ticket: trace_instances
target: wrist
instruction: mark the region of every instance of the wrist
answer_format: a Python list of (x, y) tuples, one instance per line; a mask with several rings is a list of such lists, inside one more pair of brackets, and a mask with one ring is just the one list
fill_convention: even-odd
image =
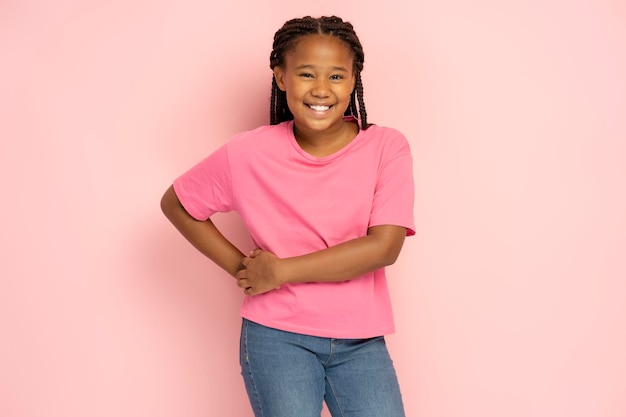
[(285, 258), (281, 259), (279, 258), (276, 263), (276, 267), (274, 276), (276, 280), (277, 287), (291, 283), (290, 279), (291, 275), (289, 272), (290, 266), (289, 258)]

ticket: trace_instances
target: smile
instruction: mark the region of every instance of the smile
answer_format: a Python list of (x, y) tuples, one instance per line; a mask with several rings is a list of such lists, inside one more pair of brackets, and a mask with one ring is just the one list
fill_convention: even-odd
[(308, 107), (318, 112), (323, 112), (329, 110), (331, 106), (317, 105), (308, 105)]

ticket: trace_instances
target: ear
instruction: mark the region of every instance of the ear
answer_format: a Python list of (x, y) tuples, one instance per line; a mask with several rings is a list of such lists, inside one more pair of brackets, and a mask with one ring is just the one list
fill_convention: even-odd
[(274, 73), (274, 77), (276, 81), (278, 87), (281, 91), (285, 91), (286, 90), (284, 80), (284, 75), (285, 73), (283, 69), (279, 66), (275, 66), (273, 71)]
[(351, 91), (355, 91), (354, 90), (356, 86), (356, 79), (357, 77), (356, 72), (353, 71), (351, 83), (352, 83), (351, 90)]

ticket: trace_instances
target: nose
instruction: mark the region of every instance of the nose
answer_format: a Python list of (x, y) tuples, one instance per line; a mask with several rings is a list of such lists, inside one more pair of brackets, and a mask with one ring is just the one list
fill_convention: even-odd
[(316, 97), (328, 97), (330, 93), (330, 88), (328, 80), (324, 78), (321, 77), (316, 79), (312, 89), (311, 94)]

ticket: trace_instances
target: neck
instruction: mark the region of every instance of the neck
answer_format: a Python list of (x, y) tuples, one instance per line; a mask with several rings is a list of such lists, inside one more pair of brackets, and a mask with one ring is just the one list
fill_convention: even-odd
[(335, 129), (329, 129), (322, 131), (308, 131), (299, 129), (294, 123), (294, 134), (297, 142), (304, 151), (316, 157), (322, 157), (330, 155), (340, 150), (348, 144), (355, 138), (359, 131), (358, 122), (350, 121), (344, 121)]

